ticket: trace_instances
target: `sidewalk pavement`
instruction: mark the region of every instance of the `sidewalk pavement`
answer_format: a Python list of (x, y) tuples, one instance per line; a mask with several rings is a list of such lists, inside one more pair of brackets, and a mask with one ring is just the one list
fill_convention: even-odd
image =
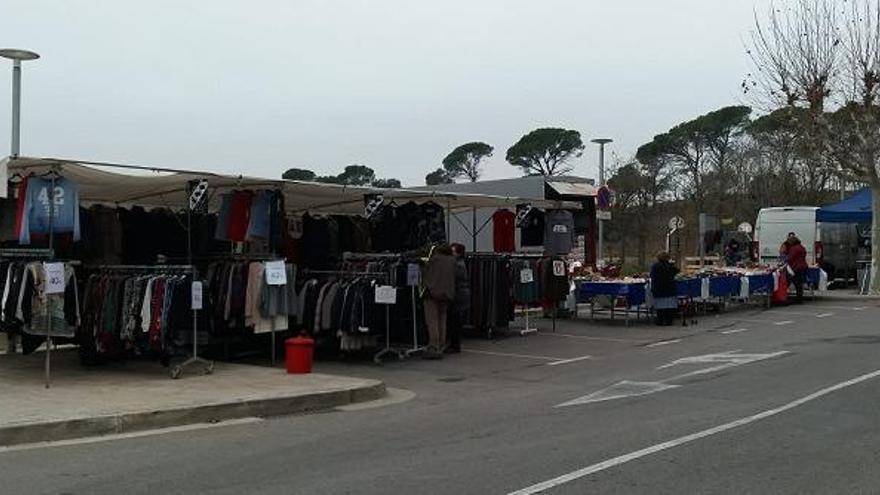
[(198, 369), (186, 370), (180, 379), (170, 380), (168, 369), (153, 361), (131, 361), (95, 367), (83, 367), (75, 350), (52, 352), (52, 388), (44, 388), (44, 354), (0, 356), (0, 446), (49, 441), (251, 417), (278, 416), (325, 409), (378, 399), (385, 395), (385, 385), (382, 381), (321, 374), (289, 375), (282, 369), (217, 362), (212, 375), (200, 375)]

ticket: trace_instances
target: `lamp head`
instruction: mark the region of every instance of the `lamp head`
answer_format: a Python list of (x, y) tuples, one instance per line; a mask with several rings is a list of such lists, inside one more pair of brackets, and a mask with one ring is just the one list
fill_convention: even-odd
[(13, 60), (24, 61), (35, 60), (40, 58), (40, 55), (35, 52), (27, 50), (19, 49), (0, 49), (0, 57), (1, 57)]

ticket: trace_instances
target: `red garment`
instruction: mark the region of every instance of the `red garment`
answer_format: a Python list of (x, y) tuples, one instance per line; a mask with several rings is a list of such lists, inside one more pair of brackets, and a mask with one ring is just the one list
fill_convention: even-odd
[(515, 241), (515, 214), (508, 210), (500, 209), (493, 214), (493, 244), (495, 252), (513, 252), (516, 250)]
[(807, 251), (802, 244), (798, 243), (790, 246), (788, 250), (788, 256), (787, 261), (792, 270), (796, 272), (804, 272), (808, 270), (808, 266), (806, 260)]
[(19, 240), (21, 231), (23, 217), (25, 205), (28, 182), (28, 177), (26, 176), (21, 181), (18, 187), (18, 194), (16, 206), (15, 231), (15, 238)]
[(236, 242), (245, 242), (246, 236), (250, 220), (250, 215), (251, 205), (254, 195), (253, 191), (235, 191), (232, 196), (228, 220), (227, 234), (228, 240)]
[(163, 348), (162, 335), (163, 331), (162, 324), (162, 318), (164, 307), (166, 284), (165, 278), (157, 278), (154, 282), (152, 294), (151, 307), (151, 321), (148, 332), (148, 336), (150, 348), (155, 351), (161, 351)]

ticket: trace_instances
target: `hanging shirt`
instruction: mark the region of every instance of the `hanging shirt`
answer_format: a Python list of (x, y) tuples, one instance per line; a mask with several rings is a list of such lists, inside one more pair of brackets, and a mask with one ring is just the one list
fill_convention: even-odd
[(254, 195), (253, 191), (235, 191), (232, 196), (229, 214), (228, 228), (227, 230), (228, 240), (236, 242), (242, 242), (246, 240), (250, 219), (251, 207)]
[[(30, 244), (30, 237), (32, 233), (45, 234), (49, 233), (50, 214), (49, 191), (52, 185), (52, 180), (32, 177), (28, 180), (21, 220), (21, 224), (19, 240), (21, 244)], [(80, 218), (78, 188), (76, 184), (63, 177), (55, 180), (55, 186), (53, 195), (54, 203), (54, 217), (52, 223), (52, 231), (56, 233), (73, 233), (73, 241), (80, 241)]]
[(229, 216), (232, 199), (232, 194), (224, 194), (221, 198), (221, 204), (219, 212), (214, 236), (216, 240), (225, 241), (229, 240), (228, 236), (229, 222)]
[(566, 210), (551, 210), (546, 213), (545, 217), (545, 226), (544, 245), (546, 253), (552, 255), (560, 255), (569, 254), (572, 249), (574, 234), (574, 221), (572, 213)]
[(544, 242), (545, 218), (544, 213), (536, 209), (532, 209), (525, 218), (521, 227), (521, 246), (526, 246), (530, 247), (543, 246)]
[(270, 238), (271, 217), (270, 212), (274, 195), (272, 191), (266, 190), (262, 190), (257, 192), (253, 199), (250, 210), (249, 219), (249, 223), (246, 236), (248, 240), (260, 239), (264, 240)]
[(504, 209), (500, 209), (492, 215), (493, 223), (493, 244), (495, 252), (513, 252), (516, 250), (515, 241), (515, 214), (509, 210)]

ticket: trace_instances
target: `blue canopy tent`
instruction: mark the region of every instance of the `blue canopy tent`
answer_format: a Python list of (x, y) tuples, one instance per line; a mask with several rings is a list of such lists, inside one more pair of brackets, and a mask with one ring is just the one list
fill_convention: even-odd
[(864, 188), (843, 201), (833, 204), (821, 207), (816, 214), (816, 220), (819, 222), (838, 223), (850, 223), (869, 224), (872, 220), (872, 200), (870, 188)]

